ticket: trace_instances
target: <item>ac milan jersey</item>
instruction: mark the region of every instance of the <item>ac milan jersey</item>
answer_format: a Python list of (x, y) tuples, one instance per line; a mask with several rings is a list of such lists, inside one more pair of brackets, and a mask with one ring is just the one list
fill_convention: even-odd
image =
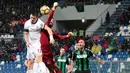
[(44, 22), (42, 22), (39, 18), (35, 24), (32, 24), (30, 18), (29, 20), (25, 22), (25, 24), (24, 29), (29, 31), (29, 42), (31, 43), (36, 42), (40, 42), (40, 35), (41, 37), (40, 32), (43, 27), (44, 29)]

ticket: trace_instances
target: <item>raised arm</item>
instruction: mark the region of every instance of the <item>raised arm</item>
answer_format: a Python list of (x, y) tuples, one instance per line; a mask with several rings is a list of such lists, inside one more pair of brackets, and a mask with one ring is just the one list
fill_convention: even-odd
[(57, 33), (54, 31), (53, 32), (53, 36), (58, 39), (63, 40), (71, 37), (73, 34), (74, 33), (70, 32), (66, 35), (62, 36)]
[(51, 28), (49, 28), (46, 24), (44, 27), (45, 31), (46, 29), (48, 33), (50, 38), (50, 43), (54, 44), (53, 32), (52, 32)]
[(56, 1), (53, 5), (53, 6), (49, 14), (49, 16), (46, 22), (45, 21), (45, 25), (49, 25), (52, 18), (53, 18), (54, 12), (56, 9), (58, 5), (58, 3)]

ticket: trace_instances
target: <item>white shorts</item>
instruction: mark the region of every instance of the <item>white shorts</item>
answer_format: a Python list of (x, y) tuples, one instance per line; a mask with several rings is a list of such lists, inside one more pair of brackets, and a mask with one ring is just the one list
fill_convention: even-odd
[(31, 44), (27, 49), (27, 57), (25, 58), (29, 59), (27, 58), (31, 59), (29, 58), (33, 59), (32, 58), (34, 59), (36, 56), (37, 55), (42, 55), (41, 46), (40, 42), (36, 42), (32, 44), (31, 42)]
[(31, 44), (29, 48), (31, 49), (30, 52), (31, 53), (35, 54), (36, 55), (42, 55), (41, 47), (41, 43), (40, 42), (36, 42), (32, 44)]
[(27, 51), (26, 59), (34, 59), (35, 57), (33, 53), (31, 53), (31, 50), (28, 46)]
[(38, 73), (39, 64), (34, 62), (33, 69), (33, 73)]
[[(38, 62), (34, 62), (33, 68), (33, 72), (31, 73), (43, 73), (43, 72), (39, 72), (39, 66)], [(47, 68), (45, 64), (44, 65), (44, 69), (43, 67), (44, 72), (45, 73), (50, 73), (48, 68)]]

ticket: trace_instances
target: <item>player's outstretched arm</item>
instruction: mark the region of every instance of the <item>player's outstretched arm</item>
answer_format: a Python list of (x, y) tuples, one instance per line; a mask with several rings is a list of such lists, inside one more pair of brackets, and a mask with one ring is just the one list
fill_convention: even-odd
[(94, 57), (96, 61), (97, 61), (102, 64), (106, 63), (104, 62), (106, 61), (99, 59), (101, 58), (95, 57)]
[(49, 14), (49, 16), (46, 22), (44, 23), (47, 25), (49, 25), (52, 18), (53, 18), (54, 12), (58, 6), (58, 2), (54, 2), (53, 6)]
[(70, 62), (69, 64), (69, 59), (67, 58), (66, 62), (68, 70), (68, 72), (66, 73), (71, 73), (72, 72), (72, 68)]
[(44, 27), (45, 31), (46, 29), (48, 33), (50, 38), (50, 43), (53, 44), (54, 44), (55, 40), (54, 42), (53, 34), (51, 28), (49, 28), (46, 24)]
[(67, 72), (72, 72), (74, 67), (74, 62), (75, 61), (71, 60), (71, 69)]
[(69, 38), (73, 36), (73, 34), (74, 33), (70, 32), (66, 35), (64, 36), (60, 35), (54, 31), (53, 32), (53, 36), (58, 39), (63, 40)]
[(91, 50), (88, 50), (90, 54), (91, 58), (92, 57), (97, 61), (102, 64), (106, 63), (104, 62), (106, 61), (102, 60), (94, 55)]

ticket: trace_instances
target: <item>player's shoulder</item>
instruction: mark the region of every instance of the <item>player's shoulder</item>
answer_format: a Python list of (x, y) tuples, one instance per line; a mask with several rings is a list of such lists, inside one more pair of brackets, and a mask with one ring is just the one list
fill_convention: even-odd
[(56, 54), (55, 59), (58, 59), (59, 57), (59, 55), (57, 55)]
[(38, 20), (39, 23), (44, 23), (39, 17)]
[(26, 21), (25, 24), (28, 25), (30, 24), (31, 20), (30, 19)]
[(59, 57), (59, 55), (54, 56), (57, 57)]
[(79, 50), (74, 50), (73, 53), (77, 53), (78, 51)]

